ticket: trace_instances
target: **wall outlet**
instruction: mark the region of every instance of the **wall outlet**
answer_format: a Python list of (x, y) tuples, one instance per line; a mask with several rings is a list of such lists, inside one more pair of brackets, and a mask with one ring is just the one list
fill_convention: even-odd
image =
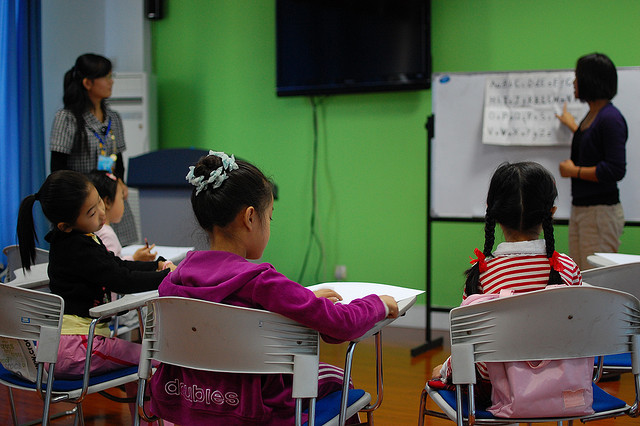
[(335, 279), (341, 281), (342, 281), (346, 280), (347, 276), (347, 269), (346, 265), (337, 265), (335, 268), (335, 273), (334, 271)]

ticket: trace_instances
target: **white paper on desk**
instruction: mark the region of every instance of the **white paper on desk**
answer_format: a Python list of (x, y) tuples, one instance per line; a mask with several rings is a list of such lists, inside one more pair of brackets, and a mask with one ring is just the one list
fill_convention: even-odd
[(599, 256), (608, 260), (616, 264), (622, 264), (640, 262), (640, 255), (623, 254), (617, 253), (595, 253), (595, 255)]
[[(156, 252), (158, 256), (161, 256), (168, 260), (170, 260), (176, 264), (183, 259), (186, 255), (188, 251), (194, 250), (194, 247), (186, 247), (166, 246), (156, 245), (152, 250), (152, 252)], [(122, 256), (132, 256), (139, 249), (146, 246), (144, 245), (128, 245), (130, 246), (123, 247), (121, 253)]]
[(386, 295), (393, 297), (398, 302), (402, 300), (414, 297), (425, 292), (423, 290), (419, 290), (383, 284), (355, 282), (331, 282), (313, 285), (306, 288), (315, 291), (321, 289), (330, 289), (335, 291), (341, 295), (343, 299), (340, 303), (348, 304), (355, 299), (364, 297), (371, 294)]

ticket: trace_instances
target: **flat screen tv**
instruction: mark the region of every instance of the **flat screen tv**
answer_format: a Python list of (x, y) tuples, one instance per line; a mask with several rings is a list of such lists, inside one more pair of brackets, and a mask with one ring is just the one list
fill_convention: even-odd
[(276, 0), (277, 96), (312, 95), (429, 89), (430, 85), (431, 62), (430, 41), (430, 0)]

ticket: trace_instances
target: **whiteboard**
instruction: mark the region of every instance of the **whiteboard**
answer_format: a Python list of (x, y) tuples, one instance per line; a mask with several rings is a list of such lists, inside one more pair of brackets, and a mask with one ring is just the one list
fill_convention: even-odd
[[(569, 219), (571, 196), (570, 179), (560, 177), (557, 164), (570, 156), (570, 146), (511, 146), (489, 145), (482, 143), (482, 128), (485, 80), (489, 76), (496, 76), (504, 73), (437, 73), (432, 76), (432, 106), (434, 117), (434, 133), (431, 144), (430, 214), (432, 218), (484, 218), (486, 206), (486, 198), (490, 177), (501, 162), (535, 161), (543, 165), (554, 175), (558, 188), (556, 219)], [(640, 200), (637, 188), (640, 183), (640, 161), (640, 135), (640, 67), (618, 68), (618, 94), (612, 101), (626, 119), (629, 129), (629, 136), (626, 147), (627, 163), (626, 177), (618, 184), (626, 221), (640, 221)], [(579, 123), (583, 117), (576, 117)]]

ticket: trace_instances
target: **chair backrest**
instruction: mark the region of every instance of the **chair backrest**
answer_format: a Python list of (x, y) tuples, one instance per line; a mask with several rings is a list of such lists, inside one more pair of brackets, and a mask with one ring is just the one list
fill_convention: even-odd
[[(15, 279), (15, 271), (22, 268), (21, 258), (20, 260), (19, 246), (17, 245), (9, 245), (4, 248), (3, 251), (7, 258), (7, 278), (9, 281)], [(49, 259), (49, 252), (46, 250), (40, 248), (36, 248), (36, 255), (35, 259), (34, 264), (48, 263)]]
[(180, 297), (160, 297), (147, 302), (148, 312), (146, 318), (140, 371), (143, 378), (151, 359), (174, 365), (207, 371), (262, 374), (294, 374), (294, 398), (315, 397), (317, 392), (317, 377), (319, 342), (318, 332), (280, 315), (266, 311)]
[(64, 310), (64, 301), (60, 296), (52, 294), (8, 285), (0, 283), (0, 336), (4, 337), (37, 341), (38, 345), (36, 360), (40, 362), (56, 363)]
[(635, 263), (630, 263), (601, 267), (582, 271), (583, 281), (591, 285), (618, 290), (632, 294), (640, 299), (640, 285), (637, 283), (640, 276), (640, 262)]
[(564, 359), (614, 354), (634, 351), (635, 372), (640, 371), (640, 355), (638, 345), (640, 334), (640, 301), (629, 293), (597, 287), (583, 286), (569, 286), (536, 291), (456, 308), (450, 312), (453, 373), (453, 383), (475, 383), (474, 362), (496, 362)]

